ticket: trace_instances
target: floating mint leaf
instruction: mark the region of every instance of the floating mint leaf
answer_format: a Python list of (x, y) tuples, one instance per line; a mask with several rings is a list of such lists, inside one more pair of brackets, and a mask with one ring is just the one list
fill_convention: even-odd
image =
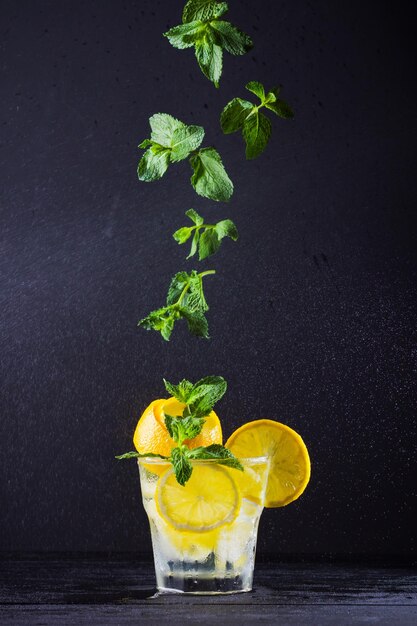
[(216, 2), (212, 0), (188, 0), (183, 10), (182, 19), (184, 23), (196, 20), (206, 21), (215, 18), (217, 18), (224, 14), (228, 10), (228, 6), (226, 2)]
[(224, 108), (220, 117), (220, 122), (223, 132), (226, 134), (232, 133), (240, 129), (246, 144), (246, 158), (251, 159), (255, 158), (261, 154), (267, 146), (271, 133), (271, 121), (261, 113), (260, 109), (264, 107), (272, 111), (278, 116), (289, 120), (294, 115), (290, 106), (284, 101), (278, 98), (280, 91), (280, 87), (274, 87), (266, 94), (263, 86), (260, 82), (252, 81), (246, 84), (246, 89), (256, 95), (260, 100), (260, 104), (255, 105), (246, 100), (235, 98), (228, 103)]
[(222, 130), (224, 134), (229, 134), (241, 129), (246, 118), (252, 110), (253, 106), (251, 102), (239, 98), (235, 98), (225, 106), (222, 112), (220, 120)]
[(161, 146), (153, 145), (144, 154), (140, 160), (137, 171), (139, 180), (146, 182), (151, 182), (160, 179), (168, 169), (169, 163), (170, 152), (162, 147)]
[(204, 129), (199, 126), (186, 126), (186, 127), (175, 130), (172, 136), (171, 143), (171, 151), (170, 158), (172, 162), (177, 162), (186, 158), (189, 154), (200, 146), (204, 137)]
[(138, 322), (138, 325), (148, 330), (154, 330), (160, 332), (163, 338), (168, 341), (169, 340), (176, 321), (183, 319), (187, 320), (188, 327), (191, 333), (200, 337), (208, 338), (208, 326), (204, 314), (209, 309), (205, 297), (203, 287), (203, 277), (208, 275), (215, 274), (215, 270), (208, 270), (199, 274), (194, 270), (189, 274), (186, 272), (179, 272), (172, 279), (168, 290), (167, 299), (167, 305), (151, 312), (144, 318)]
[(200, 261), (215, 253), (218, 249), (223, 238), (227, 236), (236, 241), (238, 237), (237, 229), (235, 225), (231, 220), (227, 219), (211, 225), (204, 223), (204, 219), (200, 216), (192, 209), (185, 213), (194, 223), (194, 226), (181, 228), (174, 232), (173, 237), (180, 245), (189, 240), (194, 231), (190, 253), (187, 258), (189, 258), (195, 254), (198, 247), (199, 257)]
[(246, 159), (254, 159), (262, 153), (266, 147), (271, 133), (271, 123), (268, 118), (258, 111), (256, 111), (246, 118), (244, 123), (242, 132), (246, 145)]
[(197, 61), (201, 70), (206, 77), (218, 87), (222, 72), (223, 62), (223, 52), (222, 48), (211, 40), (211, 37), (206, 35), (195, 43), (195, 53)]
[(214, 32), (216, 43), (232, 55), (242, 55), (249, 51), (253, 47), (253, 43), (250, 37), (231, 24), (230, 22), (217, 20), (210, 21), (210, 26)]
[(218, 19), (228, 10), (226, 2), (215, 2), (208, 0), (189, 0), (184, 8), (182, 17), (183, 23), (172, 28), (164, 34), (175, 48), (180, 49), (195, 47), (195, 54), (200, 68), (206, 77), (218, 88), (222, 70), (223, 49), (233, 55), (242, 55), (253, 47), (253, 43), (250, 37), (229, 22)]
[(250, 81), (250, 82), (246, 84), (245, 88), (251, 92), (258, 96), (262, 103), (265, 99), (265, 90), (262, 84), (256, 81)]
[(197, 193), (202, 196), (217, 201), (228, 201), (233, 193), (233, 184), (225, 170), (219, 154), (213, 147), (200, 149), (198, 153), (190, 158), (190, 163), (194, 171), (191, 182)]

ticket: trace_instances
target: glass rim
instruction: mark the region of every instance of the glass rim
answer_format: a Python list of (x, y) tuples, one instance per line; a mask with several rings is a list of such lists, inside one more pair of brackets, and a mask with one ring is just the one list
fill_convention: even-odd
[[(145, 463), (148, 465), (162, 465), (173, 466), (170, 460), (157, 457), (140, 457), (136, 459), (139, 465), (141, 463)], [(247, 465), (259, 463), (268, 462), (269, 457), (265, 455), (264, 456), (250, 457), (236, 457), (243, 465)], [(222, 464), (220, 459), (210, 458), (212, 459), (188, 459), (193, 464)]]

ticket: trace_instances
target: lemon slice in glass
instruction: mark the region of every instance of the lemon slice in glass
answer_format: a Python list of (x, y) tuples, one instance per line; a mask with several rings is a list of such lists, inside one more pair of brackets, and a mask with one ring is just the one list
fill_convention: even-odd
[(235, 482), (226, 468), (212, 462), (204, 462), (193, 463), (193, 471), (191, 477), (183, 487), (177, 481), (173, 469), (169, 469), (158, 481), (155, 496), (157, 511), (166, 522), (178, 530), (192, 532), (207, 532), (234, 521), (239, 513), (241, 497)]
[(280, 507), (288, 504), (295, 500), (303, 493), (310, 479), (310, 461), (307, 449), (300, 435), (286, 425), (267, 419), (263, 419), (246, 423), (232, 434), (225, 445), (238, 459), (250, 456), (267, 456), (270, 460), (270, 465), (265, 502), (266, 507)]

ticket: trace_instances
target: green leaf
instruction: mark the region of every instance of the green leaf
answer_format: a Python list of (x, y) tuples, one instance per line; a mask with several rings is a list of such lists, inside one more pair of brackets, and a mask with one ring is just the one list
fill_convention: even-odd
[(154, 330), (160, 332), (163, 338), (168, 341), (173, 330), (175, 319), (174, 314), (176, 313), (169, 307), (165, 307), (152, 311), (149, 315), (138, 322), (138, 326), (140, 326), (147, 330)]
[(115, 456), (115, 458), (119, 460), (123, 460), (133, 458), (154, 457), (160, 458), (163, 459), (167, 459), (168, 457), (159, 454), (151, 453), (145, 453), (141, 454), (136, 451), (130, 451), (132, 452), (123, 453), (125, 454)]
[(171, 416), (165, 413), (165, 424), (171, 438), (180, 445), (186, 440), (192, 439), (198, 435), (201, 431), (205, 422), (204, 417), (195, 417), (191, 415), (185, 417), (177, 416)]
[(203, 277), (206, 275), (215, 274), (215, 270), (207, 270), (199, 275), (194, 269), (189, 275), (187, 272), (179, 272), (172, 279), (168, 290), (167, 299), (167, 306), (161, 308), (151, 312), (148, 316), (140, 321), (137, 325), (149, 330), (151, 329), (160, 332), (164, 339), (169, 340), (171, 334), (176, 321), (182, 318), (186, 320), (189, 328), (193, 334), (200, 336), (207, 337), (208, 333), (207, 322), (204, 317), (204, 313), (209, 308), (205, 299), (203, 288)]
[(186, 211), (185, 215), (191, 219), (197, 226), (204, 224), (204, 220), (194, 209), (190, 209)]
[(216, 2), (212, 0), (188, 0), (183, 10), (182, 20), (184, 23), (196, 20), (206, 21), (211, 19), (220, 17), (222, 15), (228, 10), (228, 6), (226, 2)]
[(164, 174), (168, 168), (170, 151), (162, 148), (162, 149), (155, 153), (153, 148), (149, 148), (140, 159), (137, 170), (139, 180), (146, 182), (151, 182), (160, 179)]
[(172, 462), (176, 478), (179, 484), (185, 485), (191, 476), (192, 472), (192, 466), (187, 457), (184, 449), (178, 447), (171, 450), (171, 462)]
[(199, 259), (200, 261), (215, 253), (220, 246), (220, 241), (217, 232), (213, 229), (210, 228), (205, 230), (201, 236), (199, 242)]
[(204, 447), (198, 447), (189, 451), (188, 456), (189, 459), (214, 459), (218, 461), (218, 463), (230, 467), (244, 471), (243, 467), (239, 460), (232, 454), (230, 450), (219, 444), (211, 444), (210, 446)]
[(196, 253), (199, 240), (200, 236), (200, 232), (199, 230), (195, 230), (195, 232), (192, 241), (190, 252), (188, 256), (187, 255), (187, 259), (191, 258)]
[(169, 393), (173, 396), (180, 402), (187, 403), (189, 395), (193, 388), (193, 384), (191, 382), (184, 379), (177, 385), (175, 385), (164, 379), (163, 380), (164, 384), (167, 391)]
[(189, 288), (184, 300), (184, 308), (188, 309), (189, 312), (194, 313), (196, 312), (203, 313), (209, 309), (204, 295), (203, 282), (202, 277), (194, 269), (189, 276)]
[(235, 241), (238, 239), (238, 232), (236, 227), (234, 223), (230, 219), (226, 219), (219, 222), (215, 225), (216, 232), (220, 240), (227, 236), (228, 237)]
[(174, 275), (174, 276), (171, 280), (168, 290), (167, 299), (167, 304), (168, 306), (176, 304), (183, 290), (189, 282), (189, 276), (187, 272), (181, 271)]
[(183, 244), (184, 243), (189, 239), (193, 232), (193, 231), (192, 227), (184, 227), (179, 229), (173, 233), (173, 237), (179, 244)]
[(152, 141), (148, 139), (143, 140), (138, 146), (139, 148), (144, 149), (150, 146), (154, 145)]
[(244, 124), (242, 133), (246, 144), (246, 158), (251, 159), (255, 158), (261, 154), (266, 147), (271, 133), (271, 122), (263, 114), (256, 111), (256, 112), (247, 117)]
[(191, 411), (193, 415), (206, 417), (210, 413), (214, 406), (224, 395), (227, 389), (227, 383), (223, 377), (219, 376), (208, 376), (195, 383), (192, 390), (189, 395), (188, 402)]
[(216, 39), (216, 43), (231, 54), (234, 55), (242, 55), (249, 51), (253, 47), (253, 43), (250, 37), (228, 22), (219, 20), (210, 21), (210, 26), (215, 33)]
[(235, 98), (226, 105), (221, 114), (220, 122), (223, 133), (228, 134), (235, 132), (242, 127), (246, 118), (253, 108), (253, 104), (248, 101), (239, 98)]
[(226, 173), (219, 154), (214, 148), (202, 148), (198, 153), (190, 158), (190, 163), (194, 171), (190, 181), (198, 194), (216, 201), (228, 201), (232, 195), (233, 191), (233, 184)]
[(151, 116), (149, 120), (152, 132), (151, 133), (151, 137), (152, 141), (166, 148), (171, 148), (171, 145), (174, 132), (179, 129), (187, 127), (186, 125), (170, 115), (165, 113), (158, 113)]
[(171, 145), (171, 153), (170, 158), (172, 162), (177, 162), (186, 158), (191, 152), (199, 147), (203, 140), (205, 132), (201, 126), (196, 126), (190, 125), (175, 130), (172, 136)]
[(200, 68), (204, 75), (218, 87), (220, 78), (222, 73), (222, 64), (223, 52), (221, 47), (205, 37), (195, 42), (195, 54)]
[(208, 330), (208, 323), (204, 313), (198, 312), (191, 312), (187, 309), (184, 309), (181, 311), (184, 318), (186, 319), (190, 333), (198, 337), (209, 339)]
[(254, 81), (250, 81), (250, 82), (246, 84), (245, 88), (256, 95), (260, 98), (261, 102), (264, 102), (265, 98), (265, 91), (263, 86), (260, 82)]
[(274, 102), (267, 102), (265, 105), (266, 107), (280, 117), (286, 119), (291, 119), (294, 117), (294, 113), (289, 105), (283, 100), (278, 99)]
[(195, 42), (201, 37), (201, 33), (204, 28), (204, 26), (201, 21), (189, 21), (191, 22), (175, 26), (165, 33), (164, 36), (168, 39), (172, 46), (178, 49), (185, 49), (194, 46)]

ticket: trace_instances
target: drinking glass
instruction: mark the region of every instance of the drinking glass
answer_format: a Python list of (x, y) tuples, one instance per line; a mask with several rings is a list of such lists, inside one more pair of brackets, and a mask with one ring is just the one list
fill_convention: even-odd
[[(221, 465), (215, 460), (192, 460), (193, 473), (189, 482), (183, 487), (176, 483), (171, 463), (157, 458), (147, 457), (138, 459), (143, 504), (149, 519), (152, 540), (157, 587), (160, 592), (175, 592), (205, 594), (220, 594), (251, 591), (252, 587), (258, 525), (263, 508), (268, 476), (269, 462), (267, 457), (239, 459), (245, 471)], [(185, 505), (185, 522), (180, 523), (175, 519), (176, 511)], [(213, 509), (218, 517), (213, 520)], [(204, 495), (199, 494), (200, 487)]]

